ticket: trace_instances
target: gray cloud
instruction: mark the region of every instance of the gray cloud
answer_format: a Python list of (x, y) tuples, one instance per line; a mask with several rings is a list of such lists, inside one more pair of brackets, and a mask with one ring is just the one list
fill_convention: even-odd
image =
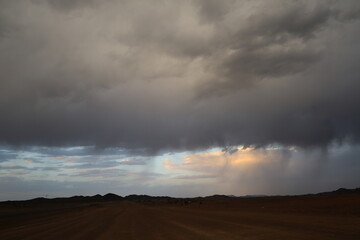
[(98, 1), (94, 0), (75, 0), (71, 1), (53, 0), (47, 0), (48, 4), (52, 7), (57, 10), (64, 11), (69, 11), (78, 9), (82, 9), (88, 7), (94, 6)]
[(217, 1), (164, 2), (160, 1), (141, 2), (127, 1), (38, 1), (2, 1), (0, 32), (0, 132), (0, 142), (16, 146), (96, 146), (95, 149), (118, 147), (150, 156), (163, 149), (175, 151), (232, 145), (264, 145), (272, 143), (303, 146), (325, 146), (332, 142), (350, 138), (355, 141), (360, 139), (359, 115), (357, 108), (359, 101), (359, 70), (360, 4), (356, 1), (336, 2), (330, 1), (231, 1), (224, 3)]
[(2, 152), (0, 149), (0, 163), (2, 162), (6, 162), (17, 158), (17, 154), (12, 152), (2, 150)]
[(182, 175), (174, 177), (174, 179), (183, 179), (190, 180), (199, 179), (216, 178), (217, 176), (218, 175), (210, 174), (199, 174), (197, 175)]
[[(350, 4), (345, 7), (340, 4), (338, 5), (322, 1), (313, 1), (310, 5), (309, 2), (289, 1), (284, 4), (280, 1), (269, 1), (264, 3), (262, 10), (253, 12), (246, 18), (240, 18), (237, 20), (245, 20), (248, 24), (241, 26), (228, 37), (230, 40), (223, 50), (231, 50), (231, 53), (226, 56), (222, 62), (215, 61), (213, 66), (216, 70), (218, 77), (202, 86), (201, 93), (206, 95), (216, 93), (222, 94), (242, 88), (253, 84), (261, 80), (267, 80), (299, 74), (304, 72), (321, 60), (327, 49), (317, 43), (324, 35), (323, 31), (330, 29), (335, 25), (342, 22), (343, 23), (353, 19), (359, 19), (359, 12), (360, 8), (358, 4), (354, 4), (355, 8), (350, 8)], [(220, 24), (219, 28), (224, 26)]]
[[(107, 158), (101, 158), (97, 159), (93, 157), (89, 157), (85, 159), (83, 158), (77, 158), (77, 159), (72, 160), (78, 164), (66, 166), (65, 168), (74, 169), (79, 169), (98, 168), (109, 168), (124, 165), (145, 165), (147, 161), (150, 161), (146, 158), (142, 159), (129, 159), (115, 160)], [(117, 157), (113, 157), (111, 158), (115, 158)]]
[(59, 170), (59, 167), (30, 167), (30, 168), (25, 166), (17, 165), (11, 165), (9, 166), (0, 166), (0, 171), (6, 170), (4, 171), (19, 170), (27, 170), (29, 171), (25, 173), (30, 173), (32, 171), (39, 171), (37, 170), (46, 171), (54, 171)]
[(115, 161), (110, 161), (100, 162), (94, 161), (92, 162), (83, 164), (79, 164), (65, 167), (67, 168), (74, 169), (81, 169), (98, 168), (106, 168), (115, 167), (120, 165), (121, 164)]
[(199, 5), (199, 16), (201, 21), (205, 24), (209, 23), (210, 22), (215, 22), (223, 20), (225, 15), (230, 12), (232, 5), (236, 2), (231, 0), (229, 1), (222, 2), (214, 0), (199, 0), (194, 2)]
[[(47, 179), (39, 180), (11, 177), (5, 175), (0, 177), (0, 200), (21, 199), (33, 198), (41, 196), (60, 197), (75, 195), (87, 195), (104, 194), (111, 192), (124, 196), (133, 193), (155, 195), (166, 195), (182, 197), (192, 197), (216, 194), (233, 194), (237, 195), (256, 194), (296, 194), (315, 193), (325, 191), (331, 191), (340, 187), (353, 188), (357, 187), (360, 180), (358, 158), (360, 151), (360, 146), (341, 145), (343, 146), (335, 146), (327, 151), (317, 149), (311, 150), (297, 149), (297, 151), (285, 149), (249, 149), (248, 154), (260, 154), (262, 157), (249, 162), (239, 160), (233, 162), (229, 158), (229, 163), (232, 167), (220, 165), (216, 154), (215, 158), (207, 157), (186, 162), (185, 166), (193, 168), (189, 173), (174, 173), (162, 174), (151, 172), (130, 172), (125, 170), (111, 169), (89, 169), (77, 172), (57, 174), (66, 177), (66, 180), (51, 180)], [(234, 154), (226, 156), (234, 157), (242, 152), (240, 151)]]
[(16, 165), (12, 165), (14, 166), (0, 166), (0, 170), (13, 170), (24, 169), (29, 170), (32, 168), (27, 168), (27, 167)]
[(93, 169), (89, 170), (84, 170), (70, 176), (77, 176), (95, 178), (93, 177), (110, 178), (122, 176), (127, 176), (128, 174), (129, 173), (125, 170), (119, 169)]
[(95, 146), (86, 146), (64, 147), (32, 146), (24, 146), (26, 145), (18, 146), (2, 145), (0, 148), (0, 160), (6, 161), (16, 159), (30, 160), (36, 163), (41, 163), (40, 159), (69, 158), (73, 158), (73, 160), (79, 163), (87, 162), (91, 162), (95, 160), (102, 161), (123, 159), (122, 164), (127, 164), (125, 163), (134, 164), (139, 164), (146, 161), (146, 159), (152, 157), (152, 152), (148, 151), (144, 149), (127, 149), (115, 147), (112, 147), (104, 149), (100, 149)]

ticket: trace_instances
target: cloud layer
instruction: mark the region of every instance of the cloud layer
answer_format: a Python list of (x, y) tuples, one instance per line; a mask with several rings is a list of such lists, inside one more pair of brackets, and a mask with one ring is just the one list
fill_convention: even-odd
[(37, 0), (33, 1), (0, 1), (0, 142), (15, 145), (69, 146), (76, 145), (95, 145), (99, 147), (119, 147), (156, 151), (161, 149), (186, 150), (232, 145), (264, 145), (273, 143), (302, 146), (325, 146), (335, 141), (349, 140), (358, 142), (360, 135), (359, 91), (360, 87), (360, 20), (360, 5), (357, 1), (225, 1), (84, 1)]
[[(232, 194), (236, 195), (257, 194), (267, 194), (271, 195), (282, 194), (301, 194), (331, 191), (340, 187), (355, 188), (360, 181), (358, 158), (360, 151), (360, 146), (335, 145), (327, 152), (318, 149), (309, 151), (299, 148), (280, 148), (276, 147), (258, 148), (239, 148), (235, 151), (222, 151), (218, 148), (203, 152), (180, 154), (169, 154), (153, 161), (145, 161), (141, 164), (135, 159), (122, 158), (118, 156), (110, 155), (89, 156), (79, 155), (60, 156), (51, 154), (45, 154), (35, 149), (31, 151), (17, 152), (15, 159), (3, 162), (0, 166), (0, 200), (19, 199), (24, 199), (42, 196), (56, 197), (76, 195), (94, 195), (98, 193), (104, 194), (108, 192), (112, 192), (122, 195), (134, 194), (167, 195), (181, 197), (192, 197), (216, 194)], [(1, 150), (0, 153), (14, 153), (8, 150)], [(38, 160), (30, 160), (31, 155)]]

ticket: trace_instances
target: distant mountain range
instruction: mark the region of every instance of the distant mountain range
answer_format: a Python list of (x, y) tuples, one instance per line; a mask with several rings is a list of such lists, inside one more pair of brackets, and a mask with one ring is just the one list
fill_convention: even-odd
[(318, 195), (333, 195), (350, 194), (359, 194), (360, 192), (360, 188), (348, 189), (344, 188), (340, 188), (334, 191), (328, 192), (318, 193)]
[[(41, 197), (29, 200), (17, 201), (5, 201), (1, 203), (17, 202), (38, 203), (80, 203), (103, 202), (109, 202), (125, 200), (137, 202), (144, 202), (157, 201), (170, 202), (180, 200), (187, 201), (191, 201), (205, 199), (218, 199), (241, 198), (269, 197), (266, 195), (247, 195), (243, 196), (225, 195), (217, 195), (219, 194), (204, 197), (186, 198), (177, 198), (166, 196), (160, 196), (138, 195), (134, 194), (124, 197), (117, 195), (113, 193), (109, 193), (102, 196), (103, 195), (98, 194), (93, 196), (74, 196), (66, 198), (47, 198)], [(332, 195), (355, 194), (360, 194), (360, 188), (350, 189), (342, 188), (337, 189), (337, 190), (329, 192), (325, 192), (314, 194), (305, 194), (308, 195)]]

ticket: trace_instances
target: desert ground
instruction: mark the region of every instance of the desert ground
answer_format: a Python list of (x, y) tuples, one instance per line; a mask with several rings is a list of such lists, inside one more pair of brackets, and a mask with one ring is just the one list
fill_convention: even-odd
[(339, 240), (350, 239), (360, 239), (360, 194), (351, 194), (347, 195), (319, 195), (284, 197), (239, 198), (217, 199), (217, 198), (186, 200), (149, 201), (144, 202), (124, 200), (113, 202), (65, 204), (28, 204), (18, 205), (1, 204), (0, 209), (0, 239), (108, 239), (124, 239), (128, 240), (137, 239), (214, 239), (218, 240), (235, 239), (292, 239), (335, 239)]

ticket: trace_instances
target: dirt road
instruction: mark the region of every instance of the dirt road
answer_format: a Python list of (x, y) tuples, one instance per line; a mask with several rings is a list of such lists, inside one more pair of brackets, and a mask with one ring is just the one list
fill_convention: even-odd
[(360, 197), (351, 199), (335, 200), (331, 205), (331, 200), (321, 200), (281, 199), (218, 201), (199, 202), (187, 205), (169, 204), (161, 204), (147, 205), (125, 201), (114, 203), (103, 203), (91, 206), (43, 211), (38, 211), (0, 216), (0, 239), (4, 240), (9, 239), (124, 239), (128, 240), (139, 239), (214, 239), (218, 240), (235, 239), (354, 239), (360, 239), (360, 216), (358, 210), (352, 211), (348, 204), (357, 204)]

